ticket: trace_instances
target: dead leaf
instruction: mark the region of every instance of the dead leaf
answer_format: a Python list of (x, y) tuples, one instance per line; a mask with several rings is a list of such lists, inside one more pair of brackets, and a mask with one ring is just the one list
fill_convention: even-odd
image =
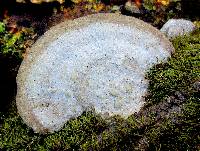
[(169, 5), (169, 0), (157, 0), (157, 3), (161, 4), (165, 6)]

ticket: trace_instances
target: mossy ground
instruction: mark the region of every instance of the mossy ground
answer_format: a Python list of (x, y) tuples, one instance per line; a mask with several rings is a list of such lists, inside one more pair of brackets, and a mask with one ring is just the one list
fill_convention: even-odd
[(163, 150), (200, 150), (200, 96), (198, 88), (193, 83), (200, 81), (200, 31), (198, 30), (192, 34), (192, 35), (178, 38), (172, 41), (176, 51), (168, 61), (168, 62), (159, 64), (155, 66), (148, 72), (147, 77), (150, 81), (149, 90), (149, 94), (146, 99), (148, 104), (137, 114), (132, 115), (126, 120), (116, 116), (105, 120), (93, 112), (86, 112), (81, 116), (66, 123), (64, 127), (58, 132), (51, 134), (42, 135), (34, 133), (31, 128), (27, 127), (17, 113), (15, 103), (15, 99), (9, 106), (9, 110), (5, 112), (0, 111), (0, 149), (3, 150), (82, 150)]

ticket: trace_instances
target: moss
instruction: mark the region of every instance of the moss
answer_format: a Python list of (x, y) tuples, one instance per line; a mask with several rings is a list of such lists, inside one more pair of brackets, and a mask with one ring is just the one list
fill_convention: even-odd
[[(142, 110), (147, 112), (141, 112), (131, 116), (126, 120), (118, 116), (112, 117), (106, 120), (97, 115), (93, 112), (86, 112), (78, 118), (68, 121), (61, 130), (55, 133), (44, 135), (36, 134), (23, 123), (16, 111), (16, 105), (10, 106), (10, 110), (6, 113), (0, 112), (0, 149), (3, 150), (143, 150), (199, 150), (200, 133), (197, 129), (200, 129), (200, 99), (198, 90), (194, 88), (193, 84), (200, 79), (200, 32), (196, 31), (193, 35), (186, 37), (180, 37), (174, 40), (173, 43), (176, 51), (168, 61), (155, 66), (150, 70), (147, 76), (150, 81), (149, 92), (149, 96), (147, 97), (148, 105)], [(177, 91), (183, 93), (185, 97), (185, 101), (177, 106), (182, 109), (180, 113), (169, 113), (165, 116), (161, 116), (161, 118), (157, 118), (158, 114), (150, 113), (150, 106), (155, 106), (160, 103), (166, 103), (166, 97), (174, 96)], [(172, 120), (168, 115), (172, 114), (172, 117), (176, 117), (176, 120)]]
[(196, 129), (200, 129), (200, 125), (198, 124), (200, 121), (199, 116), (200, 118), (200, 101), (199, 92), (195, 89), (193, 85), (195, 82), (200, 80), (200, 31), (196, 30), (191, 36), (179, 37), (173, 40), (173, 44), (176, 51), (168, 61), (167, 63), (163, 63), (155, 66), (150, 70), (147, 77), (150, 79), (150, 83), (149, 90), (150, 95), (148, 100), (150, 105), (154, 105), (164, 100), (170, 96), (174, 96), (177, 91), (181, 92), (185, 95), (186, 99), (185, 103), (183, 104), (182, 113), (177, 115), (179, 121), (173, 122), (166, 118), (166, 122), (162, 122), (158, 128), (154, 127), (148, 131), (148, 135), (150, 142), (150, 148), (162, 150), (198, 150), (200, 139), (200, 132)]
[(198, 32), (194, 35), (189, 37), (180, 37), (173, 40), (173, 43), (176, 51), (168, 61), (169, 62), (159, 64), (153, 67), (149, 72), (147, 76), (147, 77), (150, 81), (149, 87), (150, 99), (151, 97), (150, 102), (155, 103), (157, 103), (168, 97), (172, 95), (177, 91), (179, 91), (183, 92), (189, 96), (193, 91), (194, 91), (192, 86), (194, 82), (198, 80), (200, 77), (200, 36), (199, 31), (195, 31)]
[(24, 124), (22, 122), (21, 118), (17, 115), (10, 115), (4, 119), (4, 120), (1, 131), (0, 146), (2, 149), (11, 150), (28, 149), (26, 150), (37, 149), (35, 150), (43, 149), (47, 150), (68, 149), (76, 149), (80, 148), (80, 145), (89, 140), (91, 136), (96, 135), (97, 135), (103, 131), (106, 127), (106, 123), (102, 120), (100, 116), (96, 116), (96, 115), (90, 112), (87, 113), (84, 113), (81, 117), (72, 120), (66, 123), (62, 130), (56, 133), (47, 135), (41, 135), (33, 133), (33, 131)]

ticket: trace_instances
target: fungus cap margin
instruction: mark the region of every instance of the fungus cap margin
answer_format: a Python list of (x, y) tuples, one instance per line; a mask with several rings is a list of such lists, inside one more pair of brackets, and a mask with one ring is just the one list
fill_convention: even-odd
[[(51, 42), (55, 41), (56, 39), (64, 33), (70, 31), (84, 27), (85, 27), (91, 24), (99, 21), (109, 23), (119, 24), (132, 27), (151, 32), (152, 33), (156, 36), (161, 39), (162, 44), (169, 53), (173, 53), (174, 49), (172, 45), (166, 37), (158, 30), (152, 26), (140, 20), (133, 17), (130, 17), (117, 14), (111, 14), (107, 13), (109, 14), (95, 14), (83, 17), (73, 20), (68, 21), (68, 20), (53, 27), (45, 33), (42, 37), (38, 39), (32, 47), (31, 49), (30, 49), (26, 52), (27, 54), (22, 63), (18, 72), (17, 81), (17, 93), (16, 100), (18, 111), (22, 118), (26, 123), (27, 125), (31, 127), (35, 127), (34, 131), (44, 133), (48, 132), (48, 130), (44, 127), (42, 125), (32, 113), (32, 109), (28, 102), (22, 101), (27, 99), (27, 96), (25, 95), (24, 84), (26, 80), (26, 78), (31, 69), (31, 67), (34, 63), (36, 58), (43, 52), (41, 51), (46, 49)], [(27, 118), (26, 114), (29, 114), (29, 117)], [(23, 112), (26, 111), (26, 113)]]

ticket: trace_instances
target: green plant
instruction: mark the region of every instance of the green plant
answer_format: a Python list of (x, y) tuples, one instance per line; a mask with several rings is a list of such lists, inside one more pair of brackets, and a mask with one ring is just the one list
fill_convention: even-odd
[(5, 32), (5, 24), (2, 22), (0, 22), (0, 34)]
[(200, 137), (200, 132), (196, 130), (200, 129), (200, 102), (199, 92), (193, 87), (193, 83), (200, 79), (200, 31), (196, 31), (192, 36), (180, 37), (172, 41), (176, 50), (170, 59), (166, 63), (162, 63), (153, 67), (149, 72), (147, 76), (149, 78), (150, 82), (149, 92), (151, 93), (148, 100), (151, 106), (155, 106), (162, 101), (166, 102), (165, 98), (174, 94), (175, 91), (179, 91), (185, 94), (185, 102), (182, 106), (181, 114), (175, 114), (172, 116), (177, 118), (175, 122), (163, 115), (160, 120), (155, 120), (155, 115), (149, 111), (148, 107), (143, 109), (148, 114), (137, 115), (132, 115), (126, 119), (117, 116), (104, 119), (92, 112), (86, 112), (76, 119), (72, 119), (65, 124), (61, 130), (52, 134), (42, 135), (34, 133), (30, 128), (25, 125), (17, 113), (15, 103), (14, 101), (7, 114), (0, 111), (0, 149), (3, 150), (53, 150), (168, 150), (188, 150), (192, 151), (198, 150)]
[(147, 76), (147, 77), (150, 81), (149, 87), (149, 91), (151, 94), (151, 98), (152, 96), (151, 102), (153, 99), (153, 103), (157, 103), (161, 101), (169, 96), (174, 94), (174, 92), (178, 91), (183, 92), (188, 95), (189, 95), (194, 91), (192, 87), (193, 83), (197, 80), (200, 79), (200, 35), (198, 34), (193, 35), (195, 36), (191, 36), (179, 37), (174, 40), (173, 41), (174, 46), (176, 51), (168, 61), (169, 62), (159, 64), (153, 67), (149, 72)]
[(3, 55), (11, 55), (15, 56), (19, 58), (22, 58), (22, 53), (23, 53), (25, 49), (24, 48), (24, 43), (23, 45), (24, 40), (24, 36), (22, 32), (10, 33), (6, 30), (6, 25), (2, 22), (0, 22), (0, 54)]

